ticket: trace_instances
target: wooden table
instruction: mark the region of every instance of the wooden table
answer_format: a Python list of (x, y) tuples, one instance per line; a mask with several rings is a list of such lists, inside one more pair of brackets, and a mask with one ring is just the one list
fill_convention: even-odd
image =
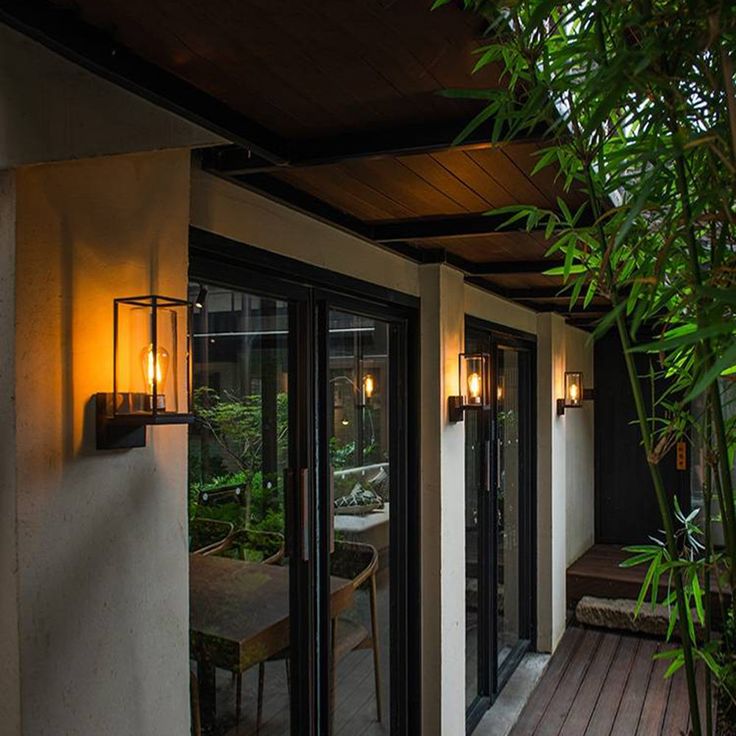
[[(203, 726), (212, 731), (215, 720), (215, 671), (217, 667), (240, 673), (289, 647), (289, 567), (247, 562), (223, 557), (190, 555), (190, 656), (198, 662)], [(334, 618), (351, 605), (353, 597), (352, 581), (331, 576), (331, 614)]]

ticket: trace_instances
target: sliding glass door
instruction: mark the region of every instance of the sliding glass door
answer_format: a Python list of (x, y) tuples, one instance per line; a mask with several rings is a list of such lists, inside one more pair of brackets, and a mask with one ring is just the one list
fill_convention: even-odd
[(490, 353), (491, 358), (493, 395), (491, 408), (484, 412), (468, 412), (465, 419), (466, 451), (465, 499), (466, 505), (466, 701), (468, 731), (472, 730), (508, 679), (533, 637), (534, 484), (536, 465), (533, 441), (534, 345), (532, 340), (501, 333), (473, 320), (466, 330), (466, 351)]
[(304, 321), (305, 299), (297, 292), (277, 297), (205, 282), (190, 285), (190, 298), (196, 305), (193, 320), (193, 374), (195, 423), (190, 432), (189, 453), (190, 634), (196, 670), (193, 692), (204, 733), (220, 733), (234, 727), (237, 734), (289, 734), (297, 711), (306, 701), (308, 693), (291, 693), (291, 672), (310, 669), (309, 649), (292, 647), (292, 642), (304, 637), (301, 606), (297, 603), (299, 586), (304, 587), (304, 565), (309, 553), (299, 539), (292, 506), (303, 502), (309, 447), (299, 440), (299, 425), (307, 429), (302, 410), (304, 369), (298, 362), (297, 325)]
[(409, 389), (409, 342), (414, 334), (412, 311), (232, 267), (225, 276), (215, 261), (194, 258), (191, 294), (195, 306), (193, 352), (196, 421), (190, 433), (190, 593), (193, 714), (201, 716), (205, 734), (403, 734), (411, 732), (410, 694), (409, 566), (412, 466), (414, 454), (408, 429), (415, 400)]

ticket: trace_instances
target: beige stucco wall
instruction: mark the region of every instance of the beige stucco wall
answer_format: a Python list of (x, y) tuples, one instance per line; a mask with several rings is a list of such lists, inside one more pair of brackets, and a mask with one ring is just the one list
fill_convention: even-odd
[(189, 152), (171, 151), (29, 167), (17, 170), (16, 331), (18, 616), (20, 621), (20, 667), (23, 734), (29, 736), (154, 734), (176, 736), (188, 733), (188, 607), (186, 515), (186, 430), (183, 426), (154, 428), (145, 449), (99, 452), (94, 449), (93, 393), (112, 389), (112, 299), (154, 291), (184, 297), (187, 283)]
[(219, 137), (170, 113), (91, 73), (6, 26), (0, 23), (0, 169), (35, 163), (66, 160), (74, 158), (192, 146), (204, 146), (223, 142)]
[[(594, 482), (594, 423), (595, 401), (585, 401), (581, 409), (566, 412), (563, 418), (565, 425), (565, 446), (567, 474), (566, 525), (566, 562), (568, 566), (594, 544)], [(567, 325), (565, 337), (565, 351), (567, 370), (583, 370), (585, 388), (595, 387), (593, 348), (590, 334)]]
[(532, 335), (536, 335), (537, 329), (537, 313), (516, 303), (489, 293), (477, 287), (467, 284), (464, 291), (465, 307), (465, 313), (469, 315)]
[(461, 734), (464, 730), (465, 674), (465, 595), (464, 424), (448, 422), (448, 397), (457, 393), (457, 355), (464, 350), (464, 276), (458, 271), (443, 265), (427, 265), (420, 268), (421, 314), (421, 510), (422, 520), (421, 553), (423, 610), (422, 615), (422, 664), (423, 734)]
[(537, 512), (537, 555), (538, 575), (537, 588), (538, 648), (542, 651), (554, 651), (563, 634), (566, 624), (566, 570), (569, 563), (593, 543), (594, 467), (593, 439), (593, 410), (589, 401), (580, 409), (568, 410), (562, 417), (556, 414), (556, 400), (563, 396), (565, 370), (583, 370), (587, 387), (593, 386), (593, 348), (587, 333), (566, 324), (561, 316), (548, 313), (538, 315), (538, 385), (537, 408), (538, 437)]

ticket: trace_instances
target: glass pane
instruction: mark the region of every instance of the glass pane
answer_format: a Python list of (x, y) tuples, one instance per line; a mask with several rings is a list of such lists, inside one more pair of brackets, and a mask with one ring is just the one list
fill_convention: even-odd
[(479, 668), (481, 666), (479, 648), (480, 644), (479, 637), (481, 622), (479, 605), (481, 590), (480, 525), (480, 510), (479, 506), (482, 478), (483, 436), (482, 428), (483, 414), (477, 411), (470, 411), (465, 414), (465, 529), (466, 563), (466, 708), (470, 706), (480, 693)]
[[(193, 321), (193, 376), (195, 424), (191, 425), (189, 445), (190, 595), (193, 672), (199, 676), (196, 689), (205, 733), (215, 727), (223, 731), (238, 725), (238, 734), (260, 733), (288, 734), (290, 726), (289, 691), (289, 574), (285, 558), (284, 475), (289, 455), (289, 377), (288, 355), (289, 315), (287, 303), (208, 285), (205, 302), (195, 310)], [(200, 284), (191, 285), (190, 298), (200, 302)]]
[(498, 667), (502, 665), (520, 638), (519, 593), (520, 572), (519, 567), (519, 533), (520, 455), (519, 434), (520, 430), (519, 353), (515, 350), (500, 348), (498, 353), (499, 377), (497, 392), (497, 565)]
[(329, 394), (332, 404), (331, 421), (330, 458), (334, 473), (334, 518), (335, 550), (331, 558), (332, 589), (339, 589), (340, 580), (353, 580), (355, 589), (351, 600), (336, 607), (334, 594), (332, 615), (335, 665), (335, 681), (333, 695), (333, 734), (387, 734), (390, 709), (389, 698), (389, 606), (390, 590), (389, 563), (391, 468), (389, 453), (389, 328), (388, 323), (333, 310), (329, 319)]

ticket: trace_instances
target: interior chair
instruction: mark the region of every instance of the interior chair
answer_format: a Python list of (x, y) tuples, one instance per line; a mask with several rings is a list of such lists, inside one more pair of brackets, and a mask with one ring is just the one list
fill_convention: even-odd
[(195, 518), (189, 524), (189, 550), (191, 554), (202, 555), (212, 555), (225, 548), (228, 544), (234, 528), (231, 523), (218, 520), (203, 518)]
[[(370, 611), (370, 630), (362, 623), (345, 614), (332, 620), (332, 653), (330, 694), (331, 700), (331, 711), (334, 711), (335, 683), (335, 668), (338, 661), (351, 652), (360, 649), (372, 649), (377, 721), (382, 722), (380, 663), (377, 611), (377, 595), (376, 576), (378, 568), (378, 552), (371, 544), (343, 541), (336, 541), (335, 548), (330, 561), (330, 575), (350, 579), (355, 591), (367, 587)], [(264, 686), (265, 662), (260, 662), (259, 667), (258, 700), (257, 710), (256, 735), (260, 731)], [(288, 686), (290, 679), (288, 649), (268, 659), (268, 661), (285, 660)]]
[(354, 591), (366, 587), (369, 595), (370, 619), (370, 630), (361, 622), (344, 614), (332, 620), (332, 658), (331, 709), (334, 713), (335, 681), (335, 670), (337, 662), (352, 651), (371, 648), (373, 656), (374, 679), (377, 721), (382, 722), (381, 689), (381, 676), (378, 631), (376, 574), (378, 570), (378, 552), (371, 544), (346, 541), (336, 541), (334, 552), (331, 557), (330, 574), (334, 576), (352, 579)]
[(285, 556), (285, 540), (284, 535), (276, 532), (262, 531), (244, 529), (235, 532), (228, 537), (226, 545), (214, 553), (220, 556), (266, 564), (278, 564)]

